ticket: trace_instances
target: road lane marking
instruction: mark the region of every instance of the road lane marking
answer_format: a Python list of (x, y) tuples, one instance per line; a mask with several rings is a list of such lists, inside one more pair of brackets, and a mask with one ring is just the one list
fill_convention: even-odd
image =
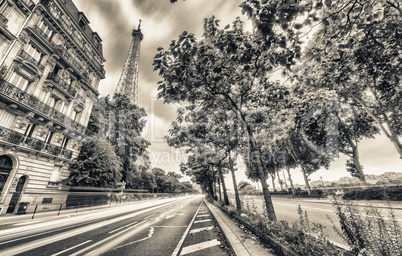
[(166, 216), (166, 219), (168, 219), (172, 218), (176, 216), (183, 216), (184, 214), (183, 213), (179, 213), (178, 215), (178, 213), (174, 213), (174, 214)]
[(68, 256), (73, 256), (80, 255), (80, 254), (85, 252), (101, 244), (103, 244), (107, 241), (121, 235), (129, 230), (138, 226), (148, 221), (146, 220), (143, 221), (135, 225), (130, 227), (125, 230), (121, 231), (120, 232), (108, 237), (104, 239), (81, 250), (73, 254), (72, 254)]
[(64, 253), (71, 250), (83, 245), (88, 243), (91, 242), (92, 242), (92, 240), (88, 240), (88, 241), (82, 243), (66, 249), (55, 254), (51, 255), (52, 256), (56, 256)]
[(156, 228), (184, 228), (188, 226), (186, 226), (153, 226)]
[(190, 231), (190, 234), (196, 233), (204, 231), (212, 230), (213, 228), (213, 226), (209, 226), (211, 227), (206, 227), (202, 228), (194, 229)]
[(86, 227), (83, 227), (62, 233), (39, 239), (20, 245), (2, 250), (0, 250), (0, 255), (13, 255), (21, 253), (35, 249), (44, 246), (49, 245), (49, 244), (78, 235), (80, 235), (84, 233), (95, 229), (100, 228), (113, 223), (118, 222), (122, 220), (134, 217), (159, 208), (163, 207), (176, 202), (168, 202), (170, 203), (160, 205), (123, 216), (113, 219), (92, 224)]
[(147, 237), (131, 242), (117, 247), (115, 249), (121, 248), (127, 246), (134, 244), (138, 242), (144, 241), (149, 239), (153, 236), (155, 228), (154, 230), (154, 227), (151, 227), (147, 236)]
[(201, 207), (203, 204), (203, 202), (201, 202), (201, 203), (192, 219), (187, 227), (187, 228), (183, 234), (183, 235), (180, 240), (172, 254), (172, 256), (178, 256), (180, 252), (180, 250), (184, 242), (184, 241), (188, 234), (195, 219), (199, 212)]
[(112, 234), (113, 233), (129, 226), (136, 224), (138, 221), (134, 221), (136, 222), (130, 223), (122, 227), (116, 229), (109, 232), (108, 233)]
[(201, 250), (206, 249), (211, 247), (216, 246), (221, 244), (219, 240), (215, 239), (213, 240), (204, 242), (196, 244), (189, 246), (183, 248), (180, 255), (184, 255), (188, 254)]
[(200, 223), (213, 221), (210, 219), (202, 219), (204, 220), (200, 220), (193, 222), (196, 223)]
[[(158, 222), (160, 220), (153, 221), (153, 223), (152, 223), (148, 220), (143, 224), (132, 230), (127, 231), (125, 234), (123, 230), (115, 235), (119, 235), (114, 239), (104, 244), (92, 251), (88, 252), (85, 256), (97, 256), (102, 254), (108, 251), (122, 243), (130, 238), (142, 230), (143, 230)], [(197, 199), (192, 199), (195, 200)]]
[(157, 214), (155, 213), (153, 214), (148, 216), (143, 219), (145, 220)]

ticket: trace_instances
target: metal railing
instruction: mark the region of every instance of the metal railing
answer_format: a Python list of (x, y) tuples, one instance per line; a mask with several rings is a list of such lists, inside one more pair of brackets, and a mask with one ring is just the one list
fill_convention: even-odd
[(37, 112), (40, 115), (44, 116), (49, 119), (58, 123), (60, 123), (71, 130), (77, 131), (82, 134), (86, 134), (85, 133), (86, 128), (82, 125), (56, 110), (41, 101), (32, 95), (29, 94), (6, 81), (1, 79), (0, 82), (0, 95), (12, 99), (16, 103), (30, 108)]
[(73, 40), (77, 45), (85, 54), (88, 59), (98, 68), (100, 72), (104, 72), (103, 66), (95, 60), (94, 56), (93, 58), (94, 53), (88, 50), (83, 43), (83, 40), (79, 39), (74, 33), (72, 26), (67, 24), (60, 15), (60, 11), (57, 8), (53, 1), (47, 1), (46, 5), (49, 10), (50, 14), (58, 21), (65, 30), (73, 39)]
[(53, 81), (59, 88), (63, 90), (69, 94), (73, 97), (75, 97), (76, 93), (76, 90), (69, 84), (60, 77), (55, 74), (49, 74), (47, 78), (49, 80)]
[(39, 70), (43, 72), (43, 71), (45, 67), (41, 64), (35, 59), (25, 51), (23, 50), (22, 49), (19, 55), (25, 60), (36, 66)]
[(51, 154), (55, 156), (60, 156), (64, 158), (71, 159), (73, 152), (69, 150), (64, 149), (58, 146), (52, 145), (38, 139), (26, 136), (23, 134), (13, 130), (0, 126), (0, 139), (13, 144), (27, 147), (37, 151), (44, 152)]

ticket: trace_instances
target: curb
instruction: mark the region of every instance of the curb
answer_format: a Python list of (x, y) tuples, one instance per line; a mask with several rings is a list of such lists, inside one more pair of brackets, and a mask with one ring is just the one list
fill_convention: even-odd
[(273, 248), (275, 252), (282, 256), (298, 256), (300, 255), (293, 251), (289, 248), (279, 243), (279, 241), (265, 234), (264, 234), (247, 223), (240, 219), (235, 216), (230, 216), (226, 210), (218, 206), (215, 207), (218, 207), (223, 212), (231, 218), (237, 222), (245, 227), (255, 235), (260, 238), (263, 242)]
[(233, 232), (228, 226), (222, 218), (216, 211), (212, 206), (211, 203), (204, 199), (203, 198), (204, 203), (208, 208), (212, 214), (222, 231), (226, 239), (231, 250), (235, 256), (251, 256), (251, 255)]

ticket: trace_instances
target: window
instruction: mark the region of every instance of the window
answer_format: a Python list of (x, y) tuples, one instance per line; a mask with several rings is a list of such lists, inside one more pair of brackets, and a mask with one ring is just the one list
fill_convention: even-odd
[(46, 144), (50, 144), (54, 133), (51, 131), (49, 132), (48, 133), (46, 137), (45, 142)]
[(0, 0), (0, 13), (4, 15), (5, 15), (5, 14), (8, 9), (10, 5), (7, 0)]
[(69, 138), (65, 137), (64, 138), (61, 145), (62, 148), (65, 149), (67, 148), (67, 145), (69, 141)]
[(24, 135), (28, 137), (32, 137), (33, 132), (34, 132), (36, 125), (31, 123), (31, 124), (28, 125), (24, 134)]
[(50, 182), (58, 182), (59, 180), (60, 173), (62, 166), (59, 166), (55, 165), (51, 175), (50, 178)]
[(38, 28), (39, 26), (39, 28), (47, 38), (47, 39), (51, 38), (52, 34), (53, 36), (53, 31), (45, 24), (43, 20), (42, 20), (39, 25)]
[(26, 50), (26, 52), (38, 62), (40, 62), (41, 57), (41, 53), (34, 48), (31, 44), (28, 44), (28, 46)]
[(20, 75), (16, 73), (11, 74), (10, 83), (17, 87), (18, 88), (24, 91), (27, 91), (29, 86), (29, 81)]

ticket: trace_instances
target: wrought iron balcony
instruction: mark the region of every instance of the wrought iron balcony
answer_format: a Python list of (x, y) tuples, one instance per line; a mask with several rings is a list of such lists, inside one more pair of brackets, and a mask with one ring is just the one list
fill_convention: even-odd
[(9, 143), (20, 146), (24, 146), (34, 150), (47, 153), (56, 156), (62, 157), (67, 159), (71, 159), (73, 153), (71, 150), (67, 150), (57, 146), (46, 143), (43, 141), (30, 137), (26, 136), (23, 134), (0, 126), (0, 139)]
[(84, 107), (86, 99), (85, 101), (85, 98), (79, 95), (77, 95), (77, 97), (75, 101), (77, 105), (79, 105), (83, 107)]
[(0, 23), (7, 24), (8, 20), (4, 15), (0, 13)]
[(53, 18), (58, 21), (65, 30), (72, 38), (78, 47), (85, 55), (95, 66), (103, 75), (105, 73), (103, 66), (99, 63), (97, 61), (93, 56), (94, 53), (88, 50), (85, 46), (83, 42), (83, 40), (79, 39), (74, 33), (72, 26), (67, 24), (62, 17), (61, 18), (60, 12), (56, 6), (53, 2), (54, 1), (45, 1), (48, 9)]
[[(74, 69), (79, 73), (84, 80), (88, 80), (88, 77), (85, 76), (86, 71), (85, 70), (81, 65), (67, 50), (67, 49), (60, 45), (57, 45), (55, 48), (59, 55)], [(89, 81), (86, 82), (90, 83)]]
[(34, 31), (35, 31), (39, 34), (48, 42), (54, 47), (56, 46), (54, 42), (52, 41), (48, 35), (43, 32), (45, 31), (42, 31), (36, 24), (34, 27)]
[(18, 88), (4, 80), (0, 80), (0, 95), (9, 99), (10, 99), (17, 104), (21, 105), (28, 109), (29, 109), (38, 114), (71, 130), (76, 131), (79, 133), (84, 134), (86, 129), (85, 127), (73, 120), (63, 114), (52, 108), (35, 97)]
[(47, 80), (49, 80), (53, 81), (56, 86), (63, 91), (68, 93), (70, 97), (75, 97), (76, 93), (76, 90), (70, 85), (65, 81), (58, 76), (54, 74), (49, 74), (47, 78)]
[(35, 66), (41, 71), (43, 72), (43, 71), (45, 67), (41, 64), (35, 59), (25, 51), (23, 50), (22, 49), (19, 55), (25, 60), (29, 62)]

